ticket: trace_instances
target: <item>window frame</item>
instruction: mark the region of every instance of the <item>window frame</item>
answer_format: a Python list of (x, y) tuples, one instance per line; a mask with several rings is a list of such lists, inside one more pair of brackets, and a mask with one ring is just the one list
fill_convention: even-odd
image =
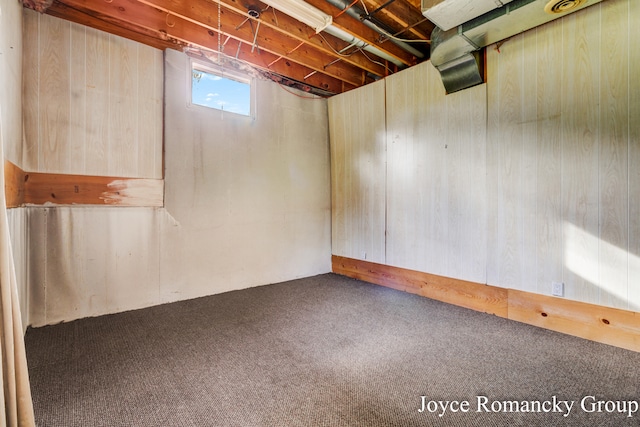
[[(190, 58), (189, 61), (189, 73), (187, 73), (187, 104), (188, 108), (197, 110), (218, 112), (221, 114), (229, 114), (241, 118), (249, 118), (252, 120), (256, 120), (256, 90), (255, 77), (241, 71), (224, 67), (220, 65), (205, 62)], [(249, 100), (250, 110), (249, 115), (219, 108), (198, 104), (193, 102), (193, 71), (199, 71), (218, 76), (222, 78), (249, 85)]]

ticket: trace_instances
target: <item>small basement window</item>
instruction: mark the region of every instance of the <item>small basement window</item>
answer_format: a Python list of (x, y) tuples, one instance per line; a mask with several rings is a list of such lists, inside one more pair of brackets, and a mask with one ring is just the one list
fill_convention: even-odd
[(210, 108), (251, 117), (254, 117), (254, 97), (253, 82), (251, 78), (235, 70), (228, 70), (198, 63), (192, 61), (191, 90), (191, 104)]

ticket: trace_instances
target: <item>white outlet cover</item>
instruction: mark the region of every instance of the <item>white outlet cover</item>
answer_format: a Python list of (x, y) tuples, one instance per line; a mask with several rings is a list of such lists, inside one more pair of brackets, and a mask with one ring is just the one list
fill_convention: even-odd
[(563, 297), (564, 295), (564, 283), (558, 282), (552, 282), (552, 295), (557, 296)]

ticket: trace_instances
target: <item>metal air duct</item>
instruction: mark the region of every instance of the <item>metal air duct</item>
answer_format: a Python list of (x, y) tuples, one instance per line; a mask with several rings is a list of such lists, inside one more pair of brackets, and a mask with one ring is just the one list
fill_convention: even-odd
[[(436, 27), (432, 33), (431, 40), (431, 62), (439, 71), (448, 94), (457, 91), (479, 84), (483, 82), (483, 65), (479, 59), (478, 51), (482, 48), (576, 11), (600, 2), (603, 0), (513, 0), (504, 6), (494, 9), (458, 26), (446, 31)], [(442, 3), (453, 3), (457, 1), (468, 2), (468, 0), (446, 0)], [(422, 14), (428, 17), (430, 9), (425, 9)]]

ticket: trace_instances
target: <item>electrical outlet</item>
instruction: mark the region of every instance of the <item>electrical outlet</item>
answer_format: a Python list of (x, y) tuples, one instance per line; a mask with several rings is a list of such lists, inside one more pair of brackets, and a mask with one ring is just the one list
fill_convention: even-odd
[(362, 254), (361, 258), (363, 259), (361, 260), (366, 260), (367, 256), (367, 253), (363, 251)]
[(552, 295), (562, 297), (564, 296), (564, 283), (560, 282), (552, 282)]

